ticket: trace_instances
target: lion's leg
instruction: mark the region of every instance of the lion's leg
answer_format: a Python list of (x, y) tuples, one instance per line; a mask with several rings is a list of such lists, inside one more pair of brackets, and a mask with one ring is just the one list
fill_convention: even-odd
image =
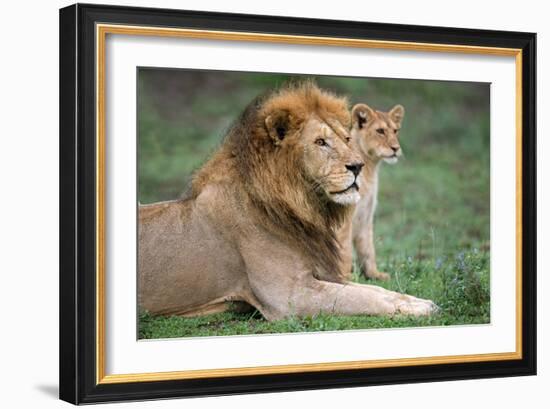
[(305, 316), (314, 315), (321, 312), (338, 315), (358, 315), (362, 314), (373, 315), (395, 315), (400, 314), (418, 316), (430, 315), (438, 309), (432, 301), (387, 290), (380, 287), (353, 283), (341, 284), (319, 281), (313, 279), (301, 288), (301, 294), (293, 300), (298, 315)]
[(361, 226), (357, 228), (354, 225), (354, 235), (353, 240), (361, 270), (365, 276), (369, 278), (382, 280), (386, 281), (390, 278), (389, 274), (379, 271), (376, 262), (376, 255), (374, 243), (373, 225), (372, 220), (370, 222), (366, 222)]
[(226, 312), (243, 313), (248, 313), (254, 310), (253, 306), (244, 301), (223, 301), (211, 304), (207, 304), (203, 306), (181, 312), (176, 312), (171, 315), (178, 315), (184, 317), (195, 317), (208, 315)]
[[(260, 260), (261, 265), (247, 271), (251, 288), (244, 298), (249, 305), (255, 308), (269, 321), (278, 320), (294, 316), (313, 316), (322, 312), (337, 315), (388, 315), (403, 314), (419, 316), (428, 315), (435, 311), (437, 307), (432, 301), (422, 299), (388, 290), (378, 286), (368, 285), (349, 282), (344, 284), (315, 278), (312, 273), (301, 269), (299, 262), (294, 262), (292, 257), (280, 259), (291, 262), (285, 266), (284, 262), (272, 264), (264, 257), (254, 257), (255, 261)], [(263, 264), (267, 260), (269, 265)]]
[[(248, 278), (255, 300), (251, 303), (269, 320), (276, 320), (296, 316), (312, 316), (321, 313), (340, 315), (387, 315), (404, 314), (417, 316), (428, 315), (438, 309), (432, 301), (390, 291), (376, 286), (353, 283), (343, 284), (315, 279), (309, 267), (309, 263), (304, 260), (293, 250), (257, 239), (253, 244), (249, 243), (242, 251), (246, 262)], [(271, 257), (265, 257), (268, 249)]]
[(362, 273), (368, 278), (383, 280), (387, 280), (391, 277), (387, 273), (379, 272), (376, 263), (376, 255), (374, 243), (374, 234), (373, 230), (374, 218), (374, 214), (376, 206), (377, 187), (375, 185), (372, 190), (366, 193), (357, 206), (352, 223), (353, 227), (352, 232), (353, 245), (356, 251), (358, 262)]
[(335, 315), (398, 315), (427, 316), (437, 311), (437, 306), (431, 301), (387, 290), (380, 287), (353, 283), (341, 284), (316, 280), (312, 277), (307, 283), (303, 282), (284, 295), (279, 294), (275, 297), (263, 300), (260, 310), (268, 320), (276, 320), (296, 316), (302, 317), (307, 316), (314, 316), (320, 313)]

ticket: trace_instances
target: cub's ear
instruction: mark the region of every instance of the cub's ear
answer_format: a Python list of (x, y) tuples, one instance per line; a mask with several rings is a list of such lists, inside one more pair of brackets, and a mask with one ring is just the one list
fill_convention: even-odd
[(265, 118), (265, 128), (272, 140), (275, 145), (279, 145), (283, 141), (287, 135), (289, 131), (292, 118), (290, 114), (286, 111), (279, 111), (273, 113), (269, 115)]
[(405, 110), (403, 106), (401, 105), (396, 105), (389, 111), (389, 115), (393, 122), (394, 122), (399, 126), (400, 126), (405, 114)]
[(365, 104), (360, 103), (355, 105), (352, 109), (352, 127), (356, 127), (359, 129), (363, 128), (365, 123), (371, 120), (376, 116), (375, 111)]

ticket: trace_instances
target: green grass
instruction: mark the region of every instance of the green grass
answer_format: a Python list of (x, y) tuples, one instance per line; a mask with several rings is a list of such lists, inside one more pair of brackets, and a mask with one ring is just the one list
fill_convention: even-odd
[[(479, 84), (407, 80), (318, 78), (319, 85), (349, 96), (352, 103), (365, 102), (384, 111), (397, 103), (404, 104), (406, 113), (400, 139), (405, 156), (396, 166), (383, 165), (380, 177), (379, 201), (375, 224), (375, 241), (379, 270), (391, 273), (390, 282), (369, 282), (394, 290), (433, 300), (441, 309), (440, 313), (429, 318), (356, 316), (344, 317), (322, 315), (301, 319), (296, 317), (269, 323), (256, 312), (246, 314), (231, 312), (196, 318), (154, 317), (144, 311), (139, 316), (139, 338), (157, 338), (338, 330), (353, 329), (477, 324), (490, 322), (489, 249), (489, 87)], [(139, 201), (145, 203), (177, 197), (184, 191), (192, 171), (200, 166), (219, 143), (224, 131), (253, 97), (267, 88), (285, 82), (286, 76), (263, 74), (164, 72), (156, 70), (142, 70), (139, 76)], [(355, 270), (354, 280), (365, 282)]]
[(435, 263), (411, 259), (399, 264), (386, 265), (388, 271), (393, 271), (393, 278), (389, 283), (370, 281), (386, 288), (432, 299), (438, 304), (442, 311), (435, 316), (418, 318), (403, 316), (385, 317), (363, 316), (333, 316), (325, 314), (304, 318), (294, 317), (274, 322), (268, 322), (256, 311), (249, 313), (228, 312), (193, 318), (173, 317), (155, 317), (143, 311), (140, 315), (139, 337), (144, 339), (180, 337), (305, 332), (347, 330), (373, 328), (436, 326), (451, 325), (480, 324), (489, 322), (489, 278), (488, 269), (489, 259), (487, 254), (475, 249), (470, 252), (458, 254), (453, 260), (437, 259)]

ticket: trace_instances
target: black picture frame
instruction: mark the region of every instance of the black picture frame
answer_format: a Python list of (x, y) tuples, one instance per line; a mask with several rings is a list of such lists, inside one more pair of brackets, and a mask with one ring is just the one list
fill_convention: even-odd
[[(528, 375), (536, 374), (536, 92), (536, 34), (530, 33), (325, 20), (236, 14), (78, 4), (60, 9), (60, 341), (60, 399), (76, 404), (115, 401), (298, 390)], [(94, 63), (96, 56), (96, 23), (103, 23), (261, 33), (457, 45), (511, 48), (521, 49), (522, 55), (522, 274), (522, 359), (495, 361), (278, 374), (103, 384), (97, 382), (96, 329), (96, 163), (96, 76)]]

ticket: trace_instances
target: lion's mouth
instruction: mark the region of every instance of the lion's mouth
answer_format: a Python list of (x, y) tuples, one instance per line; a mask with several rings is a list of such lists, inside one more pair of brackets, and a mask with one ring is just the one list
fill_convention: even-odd
[(351, 185), (344, 189), (340, 191), (335, 192), (331, 192), (331, 194), (335, 195), (338, 194), (342, 194), (347, 192), (351, 190), (355, 190), (358, 191), (359, 189), (359, 188), (355, 181), (351, 184)]

